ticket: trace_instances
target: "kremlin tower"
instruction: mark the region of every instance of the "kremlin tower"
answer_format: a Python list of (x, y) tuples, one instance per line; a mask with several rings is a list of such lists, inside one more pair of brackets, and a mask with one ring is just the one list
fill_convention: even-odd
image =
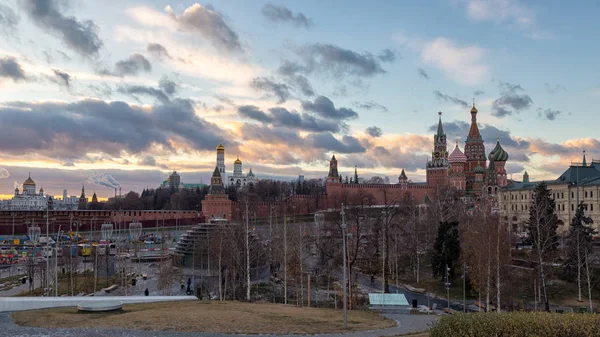
[(464, 170), (465, 170), (465, 165), (467, 161), (467, 156), (459, 149), (458, 139), (456, 139), (456, 143), (455, 148), (449, 156), (448, 160), (450, 167), (448, 172), (449, 176), (449, 181), (450, 185), (460, 191), (464, 191), (466, 188), (466, 182)]
[(434, 136), (434, 149), (432, 153), (432, 160), (427, 162), (426, 171), (426, 179), (428, 187), (433, 187), (439, 185), (445, 185), (448, 181), (448, 154), (446, 140), (446, 135), (443, 130), (441, 118), (442, 113), (438, 111), (439, 119), (438, 126), (436, 134)]
[(478, 128), (476, 115), (478, 111), (473, 102), (473, 106), (470, 112), (471, 114), (471, 124), (465, 146), (465, 153), (467, 160), (465, 167), (466, 185), (466, 189), (468, 193), (480, 195), (481, 189), (474, 188), (474, 184), (476, 181), (476, 174), (475, 170), (479, 165), (485, 172), (486, 164), (485, 148), (483, 140)]
[(217, 167), (219, 171), (221, 177), (225, 177), (225, 149), (222, 143), (222, 139), (221, 139), (219, 144), (216, 149), (217, 151)]

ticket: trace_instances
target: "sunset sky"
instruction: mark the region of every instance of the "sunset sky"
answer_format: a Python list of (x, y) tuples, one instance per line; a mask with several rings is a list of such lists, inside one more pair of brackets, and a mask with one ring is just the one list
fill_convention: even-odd
[(89, 195), (95, 190), (101, 197), (110, 197), (115, 191), (99, 183), (119, 182), (124, 192), (157, 186), (175, 169), (185, 183), (209, 182), (220, 136), (226, 148), (226, 168), (230, 174), (238, 154), (246, 171), (251, 167), (258, 178), (295, 179), (299, 174), (317, 178), (327, 174), (329, 157), (335, 153), (343, 175), (352, 173), (356, 164), (360, 176), (385, 175), (395, 182), (402, 168), (413, 181), (424, 181), (426, 159), (431, 155), (434, 129), (440, 110), (452, 152), (456, 137), (464, 149), (473, 99), (479, 111), (478, 120), (488, 154), (497, 136), (510, 156), (506, 171), (518, 180), (526, 169), (532, 180), (555, 179), (573, 161), (580, 161), (585, 149), (589, 160), (600, 157), (598, 135), (600, 95), (597, 18), (600, 11), (600, 2), (479, 0), (399, 1), (289, 1), (279, 2), (218, 0), (213, 2), (136, 0), (4, 0), (0, 2), (0, 128), (0, 195), (7, 196), (30, 175), (48, 193), (62, 196), (63, 187), (78, 196), (84, 183)]

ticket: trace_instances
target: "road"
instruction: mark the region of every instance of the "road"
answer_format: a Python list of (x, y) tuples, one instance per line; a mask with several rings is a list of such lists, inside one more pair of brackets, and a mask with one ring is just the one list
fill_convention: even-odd
[[(448, 301), (444, 299), (435, 297), (431, 297), (425, 294), (416, 293), (409, 291), (402, 287), (397, 287), (393, 284), (389, 284), (390, 293), (396, 293), (403, 294), (406, 298), (409, 304), (412, 305), (413, 298), (417, 300), (417, 305), (422, 305), (431, 306), (435, 303), (438, 309), (446, 308)], [(361, 273), (357, 273), (357, 282), (362, 289), (368, 292), (381, 292), (382, 288), (381, 280), (377, 277), (372, 284), (370, 276)], [(463, 305), (462, 301), (458, 302), (454, 302), (450, 301), (450, 307), (452, 310), (463, 311)], [(467, 301), (467, 311), (469, 304), (473, 304), (473, 301)]]

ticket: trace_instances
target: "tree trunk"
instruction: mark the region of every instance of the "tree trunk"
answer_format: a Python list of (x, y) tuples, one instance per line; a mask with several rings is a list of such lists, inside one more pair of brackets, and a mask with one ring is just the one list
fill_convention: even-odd
[(246, 226), (245, 230), (246, 230), (245, 236), (246, 260), (246, 282), (247, 280), (246, 299), (249, 303), (251, 299), (251, 295), (250, 262), (250, 258), (249, 235), (249, 222), (248, 205), (248, 201), (246, 196), (246, 203), (245, 201), (246, 211), (246, 220), (245, 222)]
[(580, 233), (580, 229), (576, 227), (577, 235), (577, 273), (578, 293), (578, 302), (582, 302), (581, 279), (581, 265), (582, 267), (581, 256)]
[(592, 293), (592, 288), (591, 279), (593, 271), (590, 266), (589, 258), (589, 253), (586, 253), (585, 262), (586, 275), (588, 291), (589, 309), (590, 312), (593, 312)]
[(501, 299), (500, 296), (501, 292), (500, 285), (501, 285), (500, 278), (500, 232), (501, 234), (500, 227), (500, 223), (498, 220), (497, 227), (498, 225), (497, 235), (496, 256), (496, 274), (497, 306), (497, 312), (500, 313), (501, 309), (501, 302), (500, 304)]

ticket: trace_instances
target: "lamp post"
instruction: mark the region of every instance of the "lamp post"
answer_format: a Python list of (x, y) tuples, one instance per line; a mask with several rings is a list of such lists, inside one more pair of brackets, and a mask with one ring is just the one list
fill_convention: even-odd
[(347, 329), (347, 291), (346, 286), (347, 288), (346, 271), (347, 265), (346, 256), (346, 232), (347, 226), (345, 222), (345, 215), (344, 206), (343, 202), (341, 206), (342, 210), (341, 209), (342, 222), (341, 227), (343, 239), (343, 307), (344, 325), (344, 329)]
[(12, 235), (14, 238), (15, 232), (15, 220), (16, 212), (11, 212), (12, 220)]
[(449, 268), (446, 263), (446, 272), (445, 277), (446, 279), (445, 286), (447, 293), (447, 308), (450, 308), (450, 304), (449, 291), (451, 283), (450, 284), (449, 277), (449, 272), (450, 268)]

